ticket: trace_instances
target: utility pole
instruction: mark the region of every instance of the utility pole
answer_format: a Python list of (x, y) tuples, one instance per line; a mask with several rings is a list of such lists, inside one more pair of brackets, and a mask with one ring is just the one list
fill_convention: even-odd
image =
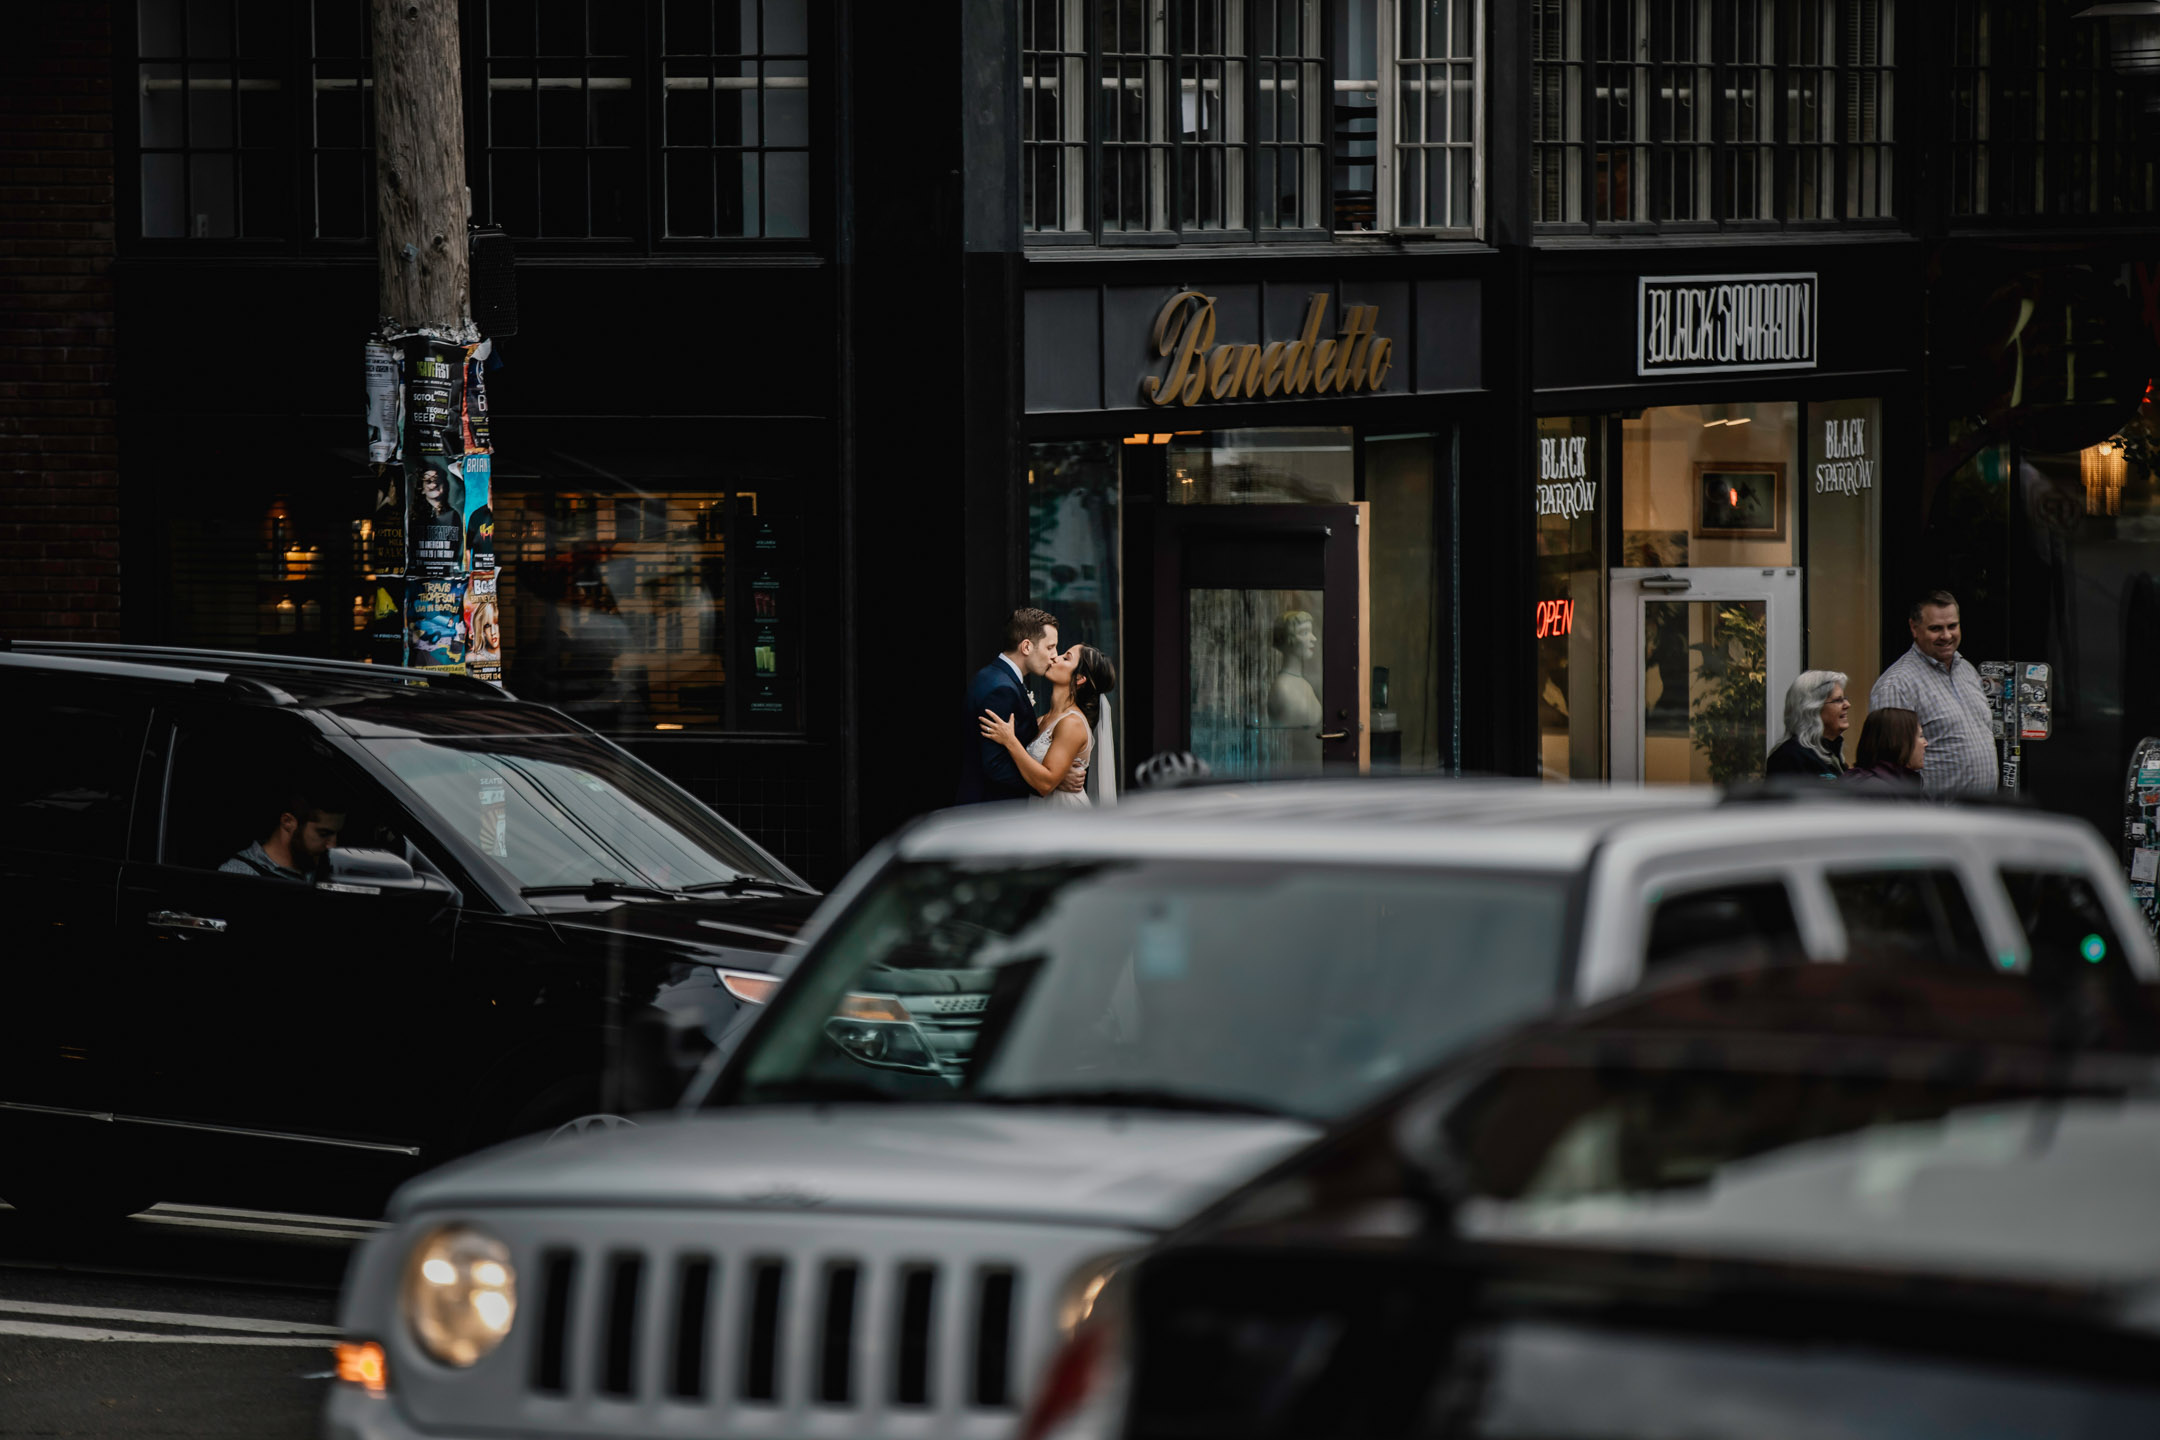
[(372, 11), (379, 313), (391, 333), (417, 333), (463, 344), (478, 340), (470, 316), (460, 44), (457, 0), (374, 0)]
[(379, 290), (377, 332), (367, 345), (369, 440), (376, 476), (373, 517), (363, 526), (362, 568), (373, 598), (364, 615), (371, 661), (500, 681), (502, 632), (490, 505), (491, 443), (480, 373), (489, 352), (472, 318), (458, 0), (372, 0), (372, 44)]

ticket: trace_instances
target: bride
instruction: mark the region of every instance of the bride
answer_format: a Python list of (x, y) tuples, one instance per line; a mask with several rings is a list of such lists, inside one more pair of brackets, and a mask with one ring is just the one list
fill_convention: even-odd
[[(1116, 674), (1112, 661), (1093, 646), (1075, 645), (1054, 660), (1046, 672), (1053, 688), (1050, 712), (1041, 720), (1035, 742), (1024, 747), (1017, 739), (1011, 719), (986, 710), (980, 720), (981, 735), (1000, 744), (1009, 752), (1023, 780), (1037, 792), (1036, 804), (1063, 807), (1088, 807), (1098, 802), (1091, 797), (1101, 779), (1101, 803), (1112, 803), (1115, 766), (1108, 756), (1106, 696), (1116, 688)], [(1088, 795), (1059, 789), (1070, 771), (1089, 772), (1099, 733), (1104, 735), (1105, 762), (1103, 774), (1088, 773)], [(1081, 723), (1066, 723), (1077, 716)]]

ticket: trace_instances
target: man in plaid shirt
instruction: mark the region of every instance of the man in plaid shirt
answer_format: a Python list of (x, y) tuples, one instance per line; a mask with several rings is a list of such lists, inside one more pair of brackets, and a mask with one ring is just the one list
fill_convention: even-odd
[(1928, 795), (1941, 798), (1993, 794), (1998, 783), (1994, 725), (1977, 670), (1958, 654), (1961, 632), (1958, 602), (1948, 591), (1934, 590), (1918, 598), (1908, 612), (1913, 647), (1881, 673), (1869, 692), (1870, 709), (1901, 707), (1916, 712), (1927, 743), (1922, 775)]

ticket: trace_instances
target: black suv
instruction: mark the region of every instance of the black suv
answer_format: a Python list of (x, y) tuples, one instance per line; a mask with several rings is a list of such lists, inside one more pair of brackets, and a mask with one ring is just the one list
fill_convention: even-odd
[[(161, 1199), (369, 1207), (414, 1171), (487, 1143), (597, 1114), (666, 1104), (682, 1069), (732, 1039), (785, 969), (817, 894), (771, 855), (649, 767), (574, 721), (476, 680), (334, 662), (123, 646), (0, 642), (0, 935), (0, 1195), (19, 1208), (82, 1217), (128, 1213)], [(297, 794), (335, 844), (312, 864), (276, 839)], [(262, 863), (274, 851), (311, 872), (298, 880)]]

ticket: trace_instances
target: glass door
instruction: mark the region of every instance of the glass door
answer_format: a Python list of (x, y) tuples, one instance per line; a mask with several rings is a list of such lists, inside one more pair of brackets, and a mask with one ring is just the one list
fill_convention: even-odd
[(1801, 579), (1798, 567), (1628, 568), (1610, 571), (1611, 776), (1616, 781), (1731, 784), (1761, 777), (1765, 756), (1782, 736), (1782, 698), (1800, 670)]
[(1368, 655), (1364, 503), (1341, 505), (1174, 505), (1160, 513), (1157, 541), (1154, 735), (1159, 748), (1188, 748), (1220, 777), (1266, 779), (1316, 775), (1330, 769), (1363, 770), (1368, 765)]

